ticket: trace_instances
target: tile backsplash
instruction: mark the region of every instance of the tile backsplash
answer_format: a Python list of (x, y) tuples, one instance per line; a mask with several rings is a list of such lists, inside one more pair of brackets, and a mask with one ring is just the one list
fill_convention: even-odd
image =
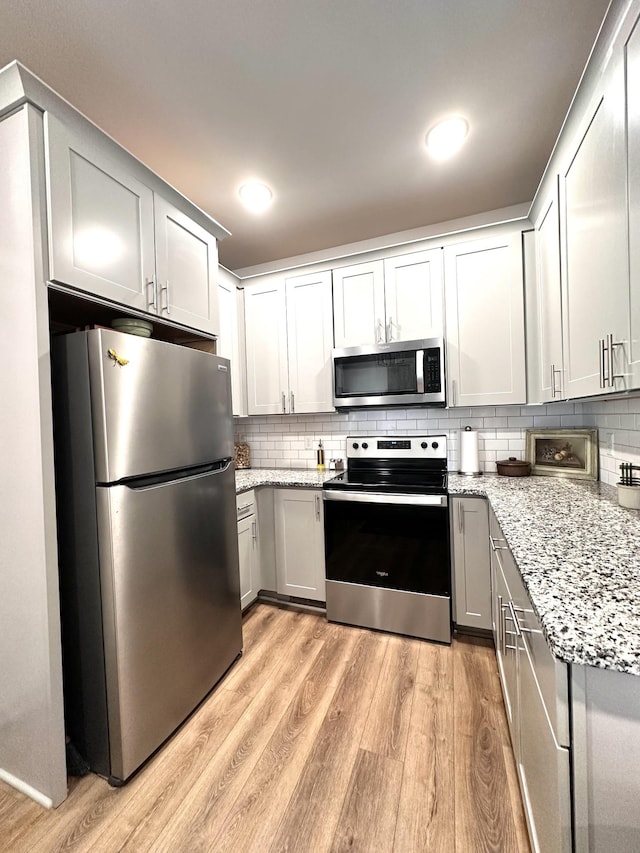
[(322, 439), (327, 467), (330, 458), (344, 458), (347, 435), (440, 433), (448, 436), (449, 470), (458, 470), (458, 431), (468, 425), (478, 430), (480, 463), (483, 471), (496, 471), (496, 461), (512, 456), (525, 458), (525, 429), (549, 427), (595, 427), (599, 429), (600, 479), (613, 485), (619, 480), (619, 464), (624, 461), (640, 464), (640, 396), (606, 401), (571, 403), (556, 403), (534, 406), (511, 406), (462, 409), (395, 409), (355, 411), (331, 414), (254, 416), (235, 420), (235, 438), (249, 443), (252, 467), (291, 468), (315, 468), (317, 442)]

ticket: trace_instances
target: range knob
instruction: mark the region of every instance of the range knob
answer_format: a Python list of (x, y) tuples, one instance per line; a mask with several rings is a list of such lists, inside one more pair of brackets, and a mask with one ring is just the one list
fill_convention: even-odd
[(425, 443), (424, 440), (421, 444), (421, 448), (423, 449), (427, 449), (428, 445), (426, 441)]
[(362, 445), (362, 447), (364, 450), (368, 449), (368, 443), (364, 442)]
[(432, 447), (435, 451), (436, 448), (437, 450), (439, 446), (438, 442), (434, 441), (433, 443), (432, 441)]
[(357, 450), (359, 448), (359, 444), (355, 442), (352, 445), (353, 449)]

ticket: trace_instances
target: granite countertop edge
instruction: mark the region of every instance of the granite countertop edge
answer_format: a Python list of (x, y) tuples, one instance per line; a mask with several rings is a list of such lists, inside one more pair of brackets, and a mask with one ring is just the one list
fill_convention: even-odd
[[(543, 476), (505, 477), (492, 474), (471, 478), (449, 474), (449, 495), (488, 498), (510, 548), (552, 653), (559, 660), (569, 664), (587, 665), (640, 676), (640, 512), (618, 506), (616, 489), (603, 483)], [(336, 472), (305, 469), (249, 469), (236, 471), (237, 494), (259, 486), (321, 488)]]

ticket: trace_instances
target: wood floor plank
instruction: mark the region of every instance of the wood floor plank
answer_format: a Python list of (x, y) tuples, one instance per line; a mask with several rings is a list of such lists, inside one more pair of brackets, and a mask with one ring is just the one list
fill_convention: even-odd
[(318, 734), (314, 747), (308, 758), (269, 851), (312, 851), (318, 853), (330, 850), (335, 830), (350, 780), (367, 714), (373, 698), (389, 638), (380, 633), (361, 632), (352, 654)]
[[(361, 744), (362, 748), (398, 760), (404, 760), (414, 686), (416, 681), (418, 654), (421, 642), (399, 636), (391, 636), (389, 640), (385, 657), (376, 692), (362, 738)], [(381, 720), (385, 720), (384, 725), (380, 725)]]
[(410, 851), (436, 851), (440, 853), (455, 853), (454, 721), (453, 662), (451, 648), (425, 642), (420, 649), (417, 672), (417, 682), (413, 698), (398, 817), (393, 849), (395, 853), (406, 853)]
[[(191, 853), (211, 850), (213, 840), (220, 831), (234, 803), (253, 771), (264, 749), (274, 733), (294, 694), (304, 681), (322, 648), (322, 642), (313, 638), (317, 616), (300, 621), (303, 626), (295, 638), (278, 657), (280, 665), (275, 668), (274, 675), (253, 700), (217, 753), (213, 756), (199, 779), (172, 815), (160, 835), (149, 843), (148, 831), (141, 840), (132, 836), (122, 848), (137, 853), (141, 850), (174, 853), (178, 850), (187, 850)], [(139, 846), (142, 839), (147, 846)]]
[(294, 696), (290, 705), (247, 782), (243, 788), (219, 834), (212, 843), (212, 848), (218, 853), (225, 851), (237, 851), (261, 853), (269, 847), (313, 745), (349, 656), (358, 636), (355, 631), (346, 636), (335, 629), (325, 636), (324, 645), (308, 675)]
[(515, 853), (518, 849), (518, 837), (511, 808), (510, 794), (503, 753), (503, 734), (495, 711), (496, 689), (495, 674), (489, 654), (480, 646), (471, 647), (454, 641), (453, 648), (455, 705), (454, 709), (455, 731), (455, 791), (456, 853)]
[(342, 811), (339, 818), (331, 849), (332, 853), (373, 853), (392, 851), (402, 782), (402, 762), (361, 749), (358, 753)]
[(44, 809), (32, 800), (19, 792), (15, 792), (2, 781), (2, 801), (0, 805), (0, 850), (5, 851), (19, 850), (23, 843), (23, 839), (27, 839), (34, 825), (41, 821), (47, 813)]

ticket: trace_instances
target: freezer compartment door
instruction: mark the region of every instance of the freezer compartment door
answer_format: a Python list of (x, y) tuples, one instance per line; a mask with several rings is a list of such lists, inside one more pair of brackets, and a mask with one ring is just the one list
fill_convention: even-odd
[(188, 715), (226, 671), (241, 650), (242, 641), (235, 498), (233, 466), (225, 469), (140, 489), (125, 486), (97, 487), (99, 545), (111, 768), (111, 776), (124, 780), (159, 746)]
[(234, 456), (229, 361), (214, 355), (152, 339), (102, 329), (87, 332), (96, 478), (98, 483), (112, 483), (123, 478), (156, 472), (174, 470)]

